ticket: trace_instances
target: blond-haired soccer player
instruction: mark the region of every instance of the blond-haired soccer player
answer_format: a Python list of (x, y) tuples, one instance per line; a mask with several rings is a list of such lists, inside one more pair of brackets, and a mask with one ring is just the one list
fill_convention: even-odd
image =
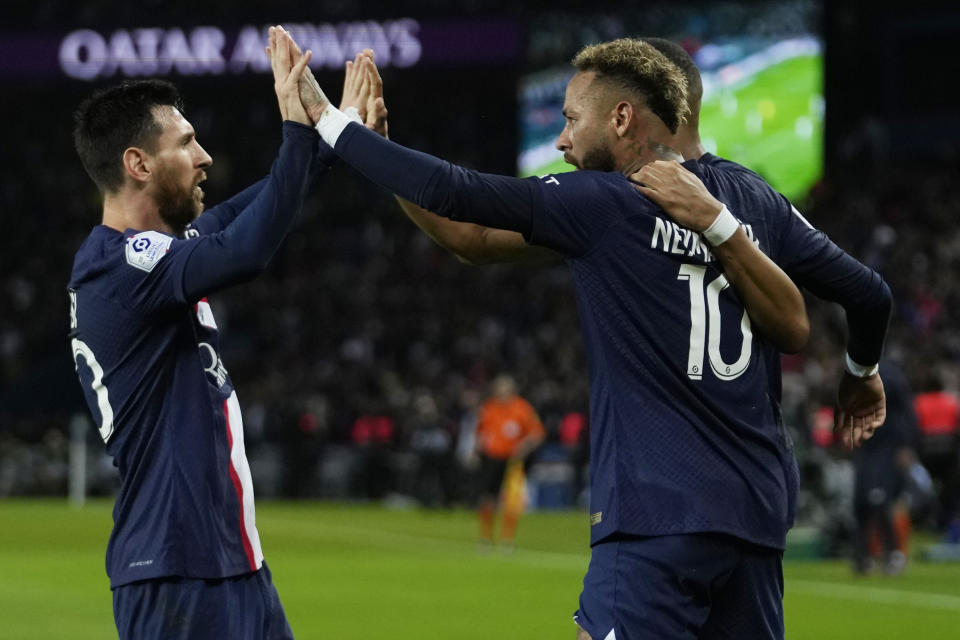
[[(395, 145), (348, 121), (321, 95), (306, 98), (305, 105), (318, 119), (318, 131), (340, 156), (375, 182), (428, 210), (486, 227), (515, 231), (529, 242), (562, 254), (572, 272), (580, 309), (591, 382), (591, 558), (576, 618), (583, 638), (783, 638), (781, 557), (797, 491), (798, 471), (778, 407), (779, 365), (777, 344), (801, 348), (808, 330), (798, 290), (768, 258), (796, 250), (785, 235), (789, 205), (768, 188), (745, 183), (714, 167), (689, 161), (683, 174), (652, 162), (672, 155), (670, 147), (688, 109), (683, 74), (650, 44), (635, 40), (620, 40), (589, 47), (576, 56), (563, 108), (567, 124), (557, 141), (567, 160), (582, 171), (525, 179), (477, 173)], [(875, 298), (890, 301), (887, 288), (880, 279), (868, 283)], [(640, 170), (646, 185), (638, 191), (627, 178)], [(662, 202), (676, 219), (672, 219), (655, 202)]]

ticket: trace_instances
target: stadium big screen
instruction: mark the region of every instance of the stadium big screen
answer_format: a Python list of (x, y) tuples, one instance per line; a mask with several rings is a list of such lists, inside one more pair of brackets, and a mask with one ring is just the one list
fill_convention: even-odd
[(581, 46), (618, 37), (665, 37), (683, 45), (701, 70), (704, 88), (700, 125), (702, 140), (706, 150), (753, 168), (792, 200), (802, 196), (821, 174), (823, 145), (822, 45), (817, 4), (810, 2), (776, 2), (770, 3), (720, 4), (714, 3), (600, 15), (557, 15), (531, 25), (529, 36), (530, 71), (521, 79), (520, 98), (521, 146), (518, 158), (519, 175), (541, 175), (572, 170), (553, 145), (563, 125), (561, 111), (566, 84), (572, 74), (568, 62)]

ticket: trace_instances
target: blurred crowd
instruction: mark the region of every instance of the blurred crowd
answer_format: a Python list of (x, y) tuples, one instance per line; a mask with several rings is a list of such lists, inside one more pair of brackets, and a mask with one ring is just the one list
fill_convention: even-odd
[[(582, 489), (588, 389), (576, 307), (564, 265), (476, 267), (460, 264), (412, 226), (386, 194), (372, 193), (348, 169), (337, 168), (335, 194), (318, 185), (301, 220), (265, 276), (211, 299), (224, 338), (223, 356), (243, 402), (251, 458), (270, 470), (265, 494), (378, 499), (397, 493), (434, 505), (469, 502), (474, 414), (495, 374), (509, 371), (540, 415), (549, 433), (541, 458), (571, 465), (564, 479), (573, 484), (557, 504), (574, 504)], [(912, 172), (819, 183), (803, 206), (812, 222), (888, 279), (897, 301), (886, 351), (889, 362), (901, 370), (911, 398), (934, 392), (953, 399), (960, 383), (960, 333), (953, 322), (960, 308), (960, 289), (951, 275), (960, 267), (960, 230), (952, 222), (960, 207), (960, 190), (952, 167), (938, 172)], [(70, 414), (81, 412), (66, 345), (65, 271), (54, 273), (49, 265), (64, 267), (95, 212), (93, 201), (66, 200), (60, 210), (59, 234), (43, 233), (49, 222), (39, 215), (20, 227), (25, 237), (4, 252), (3, 293), (11, 305), (0, 321), (0, 357), (4, 386), (0, 457), (0, 494), (61, 492), (65, 483), (66, 425)], [(840, 308), (811, 299), (812, 339), (804, 353), (784, 358), (784, 416), (792, 429), (812, 500), (823, 487), (828, 462), (850, 458), (829, 437), (829, 413), (842, 355), (844, 324)], [(925, 424), (925, 417), (904, 428), (903, 443), (927, 469), (944, 502), (932, 521), (943, 528), (957, 459), (956, 411), (951, 425)], [(30, 399), (47, 410), (25, 411)], [(418, 471), (429, 465), (430, 479)]]

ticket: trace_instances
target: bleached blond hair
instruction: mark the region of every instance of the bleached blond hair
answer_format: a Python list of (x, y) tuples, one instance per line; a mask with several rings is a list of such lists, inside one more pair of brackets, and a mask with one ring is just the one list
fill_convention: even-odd
[(663, 121), (673, 134), (685, 120), (689, 113), (687, 102), (687, 81), (681, 70), (654, 47), (640, 39), (622, 38), (616, 40), (587, 46), (574, 57), (572, 63), (578, 72), (594, 72), (597, 77), (640, 96), (651, 111)]

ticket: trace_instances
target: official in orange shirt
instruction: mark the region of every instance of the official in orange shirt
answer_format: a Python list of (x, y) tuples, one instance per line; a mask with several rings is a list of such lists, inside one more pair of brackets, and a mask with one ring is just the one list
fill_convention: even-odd
[[(523, 479), (523, 460), (541, 444), (545, 437), (544, 427), (531, 404), (518, 395), (514, 381), (509, 375), (500, 375), (492, 382), (492, 396), (482, 405), (478, 417), (476, 447), (481, 460), (478, 512), (480, 524), (480, 541), (482, 546), (491, 546), (493, 542), (494, 516), (505, 477), (508, 473), (520, 484)], [(523, 508), (523, 500), (503, 499), (503, 518), (500, 542), (504, 549), (512, 549), (518, 519)]]

